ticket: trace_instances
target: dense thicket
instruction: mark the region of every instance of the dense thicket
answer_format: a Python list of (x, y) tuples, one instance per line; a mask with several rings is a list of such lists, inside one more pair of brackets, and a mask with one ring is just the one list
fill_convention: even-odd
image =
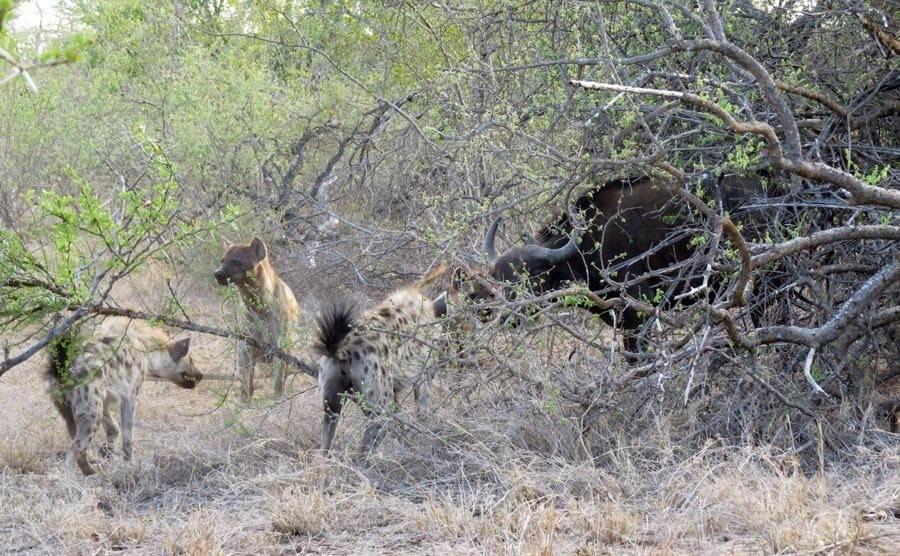
[[(57, 38), (79, 37), (47, 54), (47, 36), (5, 31), (2, 46), (24, 64), (45, 47), (44, 60), (67, 63), (33, 70), (36, 94), (19, 78), (0, 88), (0, 221), (3, 225), (1, 331), (10, 334), (35, 323), (68, 322), (106, 305), (107, 287), (157, 253), (166, 252), (189, 274), (203, 275), (215, 249), (206, 240), (256, 231), (273, 241), (283, 269), (308, 304), (341, 284), (343, 289), (377, 294), (442, 260), (470, 266), (480, 260), (481, 231), (499, 210), (512, 219), (506, 230), (510, 245), (532, 236), (561, 207), (567, 189), (646, 173), (664, 177), (693, 195), (672, 196), (693, 211), (696, 257), (725, 279), (709, 302), (682, 309), (667, 296), (632, 301), (661, 306), (644, 331), (656, 345), (653, 357), (636, 368), (602, 357), (609, 343), (599, 324), (564, 307), (547, 310), (545, 319), (515, 331), (480, 330), (468, 339), (483, 346), (481, 364), (460, 379), (471, 388), (502, 375), (513, 390), (554, 402), (541, 410), (580, 416), (586, 436), (608, 424), (639, 431), (666, 414), (683, 426), (683, 438), (773, 442), (812, 455), (889, 442), (897, 420), (898, 294), (900, 71), (896, 3), (877, 0), (683, 2), (679, 0), (470, 2), (259, 2), (116, 0), (78, 3)], [(763, 170), (768, 177), (767, 226), (741, 245), (725, 233), (705, 175)], [(553, 347), (558, 334), (571, 352), (550, 358), (537, 374), (517, 376), (509, 362), (541, 351), (508, 346), (510, 333), (533, 348)], [(764, 286), (749, 303), (770, 307), (762, 323), (753, 324), (732, 291), (746, 273)], [(32, 339), (8, 346), (12, 357), (32, 347)], [(602, 433), (588, 442), (601, 454)]]

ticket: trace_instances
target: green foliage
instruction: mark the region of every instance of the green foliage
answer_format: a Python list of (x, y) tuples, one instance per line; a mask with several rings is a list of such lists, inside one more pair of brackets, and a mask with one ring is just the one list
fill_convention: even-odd
[(559, 386), (551, 383), (546, 389), (546, 396), (543, 401), (542, 408), (543, 412), (552, 415), (558, 414), (560, 411), (561, 392)]
[(653, 293), (652, 297), (645, 294), (642, 295), (642, 301), (646, 304), (655, 306), (661, 304), (665, 299), (665, 290), (661, 288), (656, 288)]
[[(4, 83), (17, 76), (22, 77), (31, 91), (35, 93), (37, 89), (30, 72), (43, 66), (65, 64), (77, 61), (82, 53), (91, 42), (91, 37), (89, 33), (81, 31), (68, 34), (59, 39), (54, 39), (48, 44), (44, 44), (43, 50), (38, 53), (19, 52), (19, 42), (14, 34), (6, 31), (4, 27), (13, 18), (15, 9), (20, 2), (13, 0), (0, 0), (0, 48), (3, 52), (0, 58), (0, 70), (4, 69), (5, 64), (11, 64), (21, 70), (28, 70), (9, 74), (4, 78), (2, 70), (0, 76)], [(37, 63), (33, 64), (24, 62), (31, 56), (37, 57)]]
[(728, 167), (739, 172), (748, 170), (752, 166), (761, 163), (764, 144), (762, 140), (754, 137), (744, 137), (734, 143), (734, 149), (727, 154), (726, 162)]
[(595, 303), (585, 295), (567, 295), (562, 297), (563, 306), (568, 307), (579, 307), (588, 309), (595, 306)]
[[(241, 437), (248, 437), (252, 434), (252, 430), (241, 417), (239, 412), (236, 408), (231, 414), (227, 415), (223, 422), (225, 427), (232, 430)], [(220, 404), (224, 403), (224, 398), (220, 403)], [(255, 400), (251, 400), (252, 403)]]
[(890, 164), (880, 165), (872, 165), (867, 172), (860, 168), (853, 160), (850, 149), (844, 149), (844, 155), (847, 166), (853, 175), (866, 183), (870, 185), (879, 185), (890, 177), (892, 168)]
[(704, 234), (698, 234), (691, 237), (689, 244), (692, 248), (696, 248), (705, 245), (708, 241), (708, 236)]
[(54, 42), (47, 48), (41, 52), (39, 59), (40, 63), (72, 63), (80, 60), (84, 52), (93, 44), (94, 40), (93, 35), (87, 32), (80, 31), (64, 37), (61, 41)]
[(4, 28), (13, 17), (13, 10), (18, 2), (14, 0), (0, 0), (0, 35), (2, 35)]
[(49, 392), (56, 401), (63, 401), (63, 395), (73, 389), (88, 384), (97, 378), (101, 368), (92, 368), (91, 371), (78, 378), (71, 373), (71, 366), (77, 356), (84, 348), (90, 338), (77, 325), (49, 343), (47, 350), (50, 357), (58, 366), (55, 374), (59, 389)]
[(187, 221), (179, 218), (183, 194), (169, 162), (157, 143), (147, 140), (143, 147), (154, 156), (153, 168), (157, 179), (148, 187), (117, 192), (107, 197), (101, 196), (94, 187), (74, 173), (70, 177), (80, 184), (77, 194), (71, 195), (47, 189), (33, 195), (37, 210), (37, 225), (31, 235), (0, 228), (0, 294), (6, 302), (0, 307), (0, 315), (12, 329), (42, 321), (48, 314), (93, 304), (106, 293), (113, 282), (128, 274), (167, 245), (187, 242), (210, 225), (202, 220)]

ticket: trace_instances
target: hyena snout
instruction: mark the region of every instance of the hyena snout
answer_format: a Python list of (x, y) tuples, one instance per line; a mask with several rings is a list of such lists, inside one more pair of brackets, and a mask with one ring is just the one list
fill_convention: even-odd
[(203, 374), (191, 364), (189, 368), (180, 370), (173, 381), (177, 386), (187, 389), (193, 389), (203, 378)]
[(218, 284), (223, 285), (228, 285), (231, 281), (230, 275), (226, 272), (224, 268), (220, 267), (220, 268), (216, 270), (213, 274)]
[(201, 372), (196, 371), (194, 372), (185, 372), (180, 374), (179, 380), (175, 383), (179, 386), (186, 389), (192, 389), (202, 380), (203, 376)]
[(188, 356), (181, 359), (178, 366), (179, 378), (177, 385), (183, 388), (190, 389), (194, 388), (203, 378), (203, 374), (195, 365), (191, 356)]
[(194, 388), (203, 377), (202, 373), (195, 366), (192, 358), (188, 353), (190, 342), (190, 337), (170, 344), (168, 353), (175, 368), (170, 369), (166, 378), (173, 383), (183, 388), (189, 389)]

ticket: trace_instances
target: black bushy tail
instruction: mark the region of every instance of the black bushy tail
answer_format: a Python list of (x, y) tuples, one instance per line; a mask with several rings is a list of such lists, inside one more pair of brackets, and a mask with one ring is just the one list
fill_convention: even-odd
[(316, 338), (311, 348), (315, 354), (340, 358), (339, 354), (343, 342), (351, 330), (356, 316), (355, 304), (345, 301), (341, 301), (323, 305), (316, 319), (318, 329)]

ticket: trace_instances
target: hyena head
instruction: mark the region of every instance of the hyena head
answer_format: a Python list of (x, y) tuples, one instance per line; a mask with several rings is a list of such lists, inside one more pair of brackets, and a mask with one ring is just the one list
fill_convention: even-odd
[(169, 381), (183, 388), (189, 389), (194, 388), (203, 377), (202, 373), (196, 368), (189, 353), (190, 337), (179, 341), (167, 343), (149, 359), (148, 371), (151, 376)]
[(255, 236), (249, 244), (234, 244), (226, 243), (226, 250), (219, 267), (214, 273), (214, 277), (220, 285), (227, 285), (233, 283), (239, 283), (246, 279), (247, 275), (253, 272), (256, 266), (267, 258), (267, 249), (263, 240)]

